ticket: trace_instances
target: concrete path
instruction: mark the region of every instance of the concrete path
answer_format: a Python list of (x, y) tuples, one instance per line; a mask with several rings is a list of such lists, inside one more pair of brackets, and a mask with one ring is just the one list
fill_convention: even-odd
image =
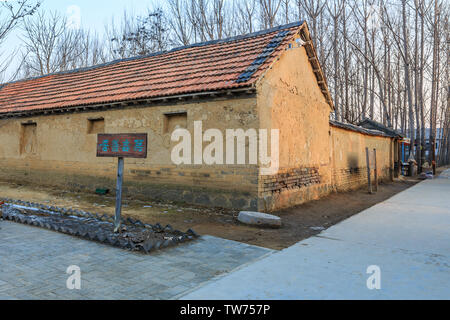
[[(212, 278), (269, 254), (271, 250), (209, 236), (205, 236), (196, 241), (148, 255), (127, 251), (101, 244), (38, 228), (6, 221), (0, 221), (0, 299), (130, 299), (134, 300), (145, 299), (173, 299), (187, 291)], [(65, 284), (70, 275), (66, 273), (67, 267), (77, 265), (81, 270), (81, 290), (69, 290)]]
[[(439, 178), (423, 182), (323, 232), (319, 235), (303, 241), (285, 250), (278, 252), (209, 283), (184, 296), (183, 299), (450, 299), (450, 169)], [(370, 288), (379, 281), (381, 288), (369, 290), (367, 282), (370, 276)]]

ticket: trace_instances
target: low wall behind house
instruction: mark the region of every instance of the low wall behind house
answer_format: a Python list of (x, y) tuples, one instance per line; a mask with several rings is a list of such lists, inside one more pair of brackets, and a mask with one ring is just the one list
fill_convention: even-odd
[[(258, 209), (264, 211), (274, 211), (302, 204), (309, 201), (318, 199), (333, 192), (340, 192), (354, 190), (366, 186), (368, 181), (367, 177), (366, 146), (372, 152), (375, 147), (377, 152), (378, 181), (391, 181), (394, 167), (393, 152), (393, 139), (381, 134), (368, 134), (331, 125), (328, 128), (329, 144), (322, 140), (323, 144), (328, 145), (329, 163), (324, 163), (317, 165), (294, 166), (289, 168), (280, 168), (277, 174), (259, 177), (259, 192)], [(374, 180), (374, 171), (371, 171), (372, 182)]]
[[(371, 135), (331, 125), (331, 184), (336, 191), (345, 191), (358, 188), (367, 183), (367, 175), (366, 146), (371, 151), (375, 148), (377, 151), (377, 158), (378, 176), (380, 181), (387, 181), (392, 180), (393, 169), (394, 165), (393, 152), (393, 142), (392, 138), (380, 135)], [(371, 170), (372, 178), (374, 178), (374, 174)]]

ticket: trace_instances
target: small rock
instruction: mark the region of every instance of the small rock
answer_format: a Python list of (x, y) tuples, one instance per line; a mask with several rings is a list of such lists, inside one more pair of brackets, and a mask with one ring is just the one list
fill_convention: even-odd
[(281, 227), (281, 218), (276, 216), (259, 212), (253, 212), (243, 211), (239, 213), (238, 220), (242, 223), (251, 225), (255, 225), (263, 227), (270, 227), (277, 228)]

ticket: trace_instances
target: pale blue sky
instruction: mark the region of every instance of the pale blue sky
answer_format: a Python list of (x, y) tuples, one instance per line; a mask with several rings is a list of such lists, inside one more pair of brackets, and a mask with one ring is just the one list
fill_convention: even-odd
[(55, 10), (63, 14), (67, 14), (67, 10), (69, 7), (74, 5), (79, 7), (81, 11), (82, 26), (88, 29), (97, 30), (101, 33), (104, 29), (104, 24), (110, 21), (112, 16), (119, 17), (122, 15), (124, 9), (138, 13), (140, 11), (145, 12), (147, 8), (152, 6), (152, 4), (158, 3), (161, 1), (147, 0), (43, 0), (42, 9), (55, 11)]
[[(43, 0), (40, 10), (46, 11), (56, 11), (60, 14), (69, 17), (70, 13), (68, 10), (71, 6), (77, 6), (80, 10), (81, 24), (82, 28), (95, 31), (100, 35), (104, 34), (105, 24), (111, 22), (112, 17), (121, 18), (124, 10), (135, 13), (144, 12), (150, 7), (164, 4), (164, 0), (77, 0)], [(4, 57), (12, 52), (16, 49), (20, 49), (20, 37), (21, 30), (19, 28), (9, 35), (8, 39), (2, 46), (1, 51)], [(10, 67), (4, 80), (8, 80), (9, 75), (15, 70), (15, 62)]]

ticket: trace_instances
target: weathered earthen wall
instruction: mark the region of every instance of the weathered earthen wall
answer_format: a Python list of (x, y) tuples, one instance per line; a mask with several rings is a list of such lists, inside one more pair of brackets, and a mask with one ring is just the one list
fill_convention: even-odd
[[(258, 169), (256, 165), (174, 165), (171, 159), (171, 150), (179, 142), (171, 142), (172, 128), (167, 128), (167, 114), (179, 112), (187, 112), (186, 126), (194, 139), (194, 121), (203, 121), (203, 132), (210, 128), (216, 128), (225, 133), (226, 129), (241, 128), (245, 130), (249, 128), (257, 128), (259, 124), (255, 98), (245, 98), (172, 105), (82, 113), (43, 116), (5, 120), (0, 120), (0, 180), (22, 182), (68, 188), (77, 190), (92, 191), (100, 187), (114, 190), (117, 166), (117, 158), (96, 158), (96, 133), (89, 133), (93, 126), (89, 119), (97, 119), (104, 118), (104, 133), (148, 133), (149, 141), (148, 159), (125, 159), (125, 192), (136, 197), (181, 201), (203, 205), (255, 209), (258, 189)], [(27, 136), (24, 143), (24, 123), (35, 123), (35, 140)], [(184, 124), (176, 119), (175, 125)]]
[[(393, 153), (393, 140), (387, 137), (366, 135), (361, 133), (332, 126), (331, 127), (331, 136), (332, 146), (331, 150), (333, 162), (332, 165), (332, 184), (337, 191), (345, 191), (357, 188), (368, 183), (367, 175), (366, 146), (372, 153), (374, 148), (377, 150), (377, 158), (378, 176), (380, 181), (388, 181), (392, 179), (394, 162)], [(371, 170), (372, 179), (374, 179), (374, 174)]]
[(268, 211), (291, 206), (315, 199), (329, 192), (331, 184), (330, 159), (329, 116), (331, 109), (319, 87), (305, 49), (297, 46), (293, 41), (294, 48), (285, 51), (261, 80), (258, 89), (258, 109), (260, 114), (261, 128), (274, 129), (280, 129), (280, 168), (278, 173), (268, 176), (261, 176), (259, 186), (259, 209)]

